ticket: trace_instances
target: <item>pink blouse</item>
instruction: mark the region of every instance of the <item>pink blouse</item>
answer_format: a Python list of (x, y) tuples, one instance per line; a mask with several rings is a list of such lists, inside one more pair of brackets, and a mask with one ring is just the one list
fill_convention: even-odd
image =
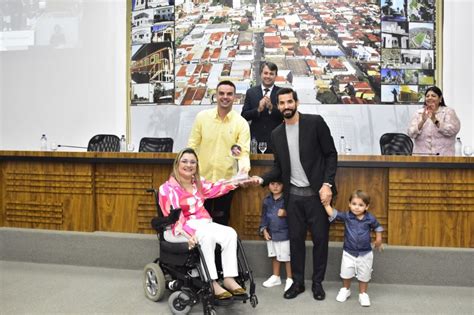
[(421, 130), (418, 130), (418, 124), (421, 122), (423, 113), (425, 109), (423, 108), (417, 111), (413, 117), (407, 132), (410, 137), (414, 140), (414, 148), (413, 153), (424, 154), (438, 154), (442, 156), (455, 156), (455, 144), (456, 136), (460, 129), (460, 122), (453, 108), (441, 106), (436, 114), (436, 118), (439, 122), (439, 129), (431, 119), (427, 119)]
[(171, 176), (159, 189), (159, 205), (165, 217), (169, 215), (171, 206), (174, 208), (181, 208), (181, 213), (178, 221), (173, 225), (172, 230), (174, 235), (183, 234), (183, 230), (192, 236), (196, 231), (187, 225), (187, 221), (191, 219), (212, 219), (208, 212), (204, 207), (204, 203), (205, 199), (214, 198), (221, 196), (238, 187), (231, 184), (224, 184), (224, 180), (220, 180), (214, 183), (201, 178), (202, 188), (199, 192), (195, 183), (193, 183), (193, 193), (187, 191), (177, 182), (175, 178)]

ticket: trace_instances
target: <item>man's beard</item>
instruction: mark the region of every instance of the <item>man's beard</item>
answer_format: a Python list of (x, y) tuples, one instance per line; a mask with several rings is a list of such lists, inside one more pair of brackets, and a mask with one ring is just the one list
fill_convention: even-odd
[(296, 108), (291, 110), (290, 109), (284, 110), (283, 113), (284, 118), (290, 119), (295, 115), (297, 110), (296, 109)]

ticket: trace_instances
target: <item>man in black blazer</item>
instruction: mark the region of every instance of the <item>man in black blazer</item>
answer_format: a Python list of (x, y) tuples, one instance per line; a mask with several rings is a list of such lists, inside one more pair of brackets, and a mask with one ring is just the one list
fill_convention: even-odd
[(260, 73), (262, 84), (251, 88), (246, 93), (245, 100), (241, 115), (248, 121), (251, 121), (250, 128), (251, 138), (255, 138), (258, 142), (267, 142), (267, 151), (264, 153), (272, 153), (271, 146), (271, 133), (273, 129), (283, 122), (283, 118), (277, 107), (277, 92), (280, 88), (274, 84), (278, 71), (278, 67), (273, 62), (265, 62), (261, 64)]
[(285, 292), (284, 297), (288, 299), (294, 298), (305, 290), (304, 283), (305, 255), (306, 251), (305, 242), (308, 227), (311, 233), (313, 244), (313, 266), (312, 285), (313, 297), (317, 300), (322, 300), (326, 297), (321, 283), (324, 279), (327, 264), (329, 231), (329, 221), (323, 205), (331, 202), (332, 196), (336, 193), (335, 184), (335, 178), (337, 166), (337, 152), (329, 129), (322, 117), (318, 115), (302, 114), (297, 111), (298, 101), (296, 92), (288, 88), (283, 88), (278, 91), (278, 109), (283, 114), (284, 122), (273, 131), (271, 136), (273, 145), (274, 164), (271, 170), (261, 177), (253, 176), (254, 182), (265, 185), (277, 178), (281, 178), (284, 184), (284, 195), (289, 227), (291, 262), (294, 284)]

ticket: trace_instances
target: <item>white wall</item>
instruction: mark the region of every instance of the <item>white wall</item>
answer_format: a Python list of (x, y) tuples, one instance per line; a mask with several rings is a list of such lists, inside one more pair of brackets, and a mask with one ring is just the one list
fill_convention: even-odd
[[(336, 144), (341, 135), (345, 136), (346, 141), (351, 145), (353, 154), (380, 154), (379, 139), (381, 135), (387, 132), (406, 132), (406, 123), (418, 106), (381, 105), (363, 106), (331, 105), (300, 105), (299, 110), (305, 113), (314, 113), (322, 115), (330, 128)], [(132, 107), (131, 111), (132, 121), (132, 142), (137, 146), (142, 136), (167, 137), (172, 137), (174, 141), (173, 151), (177, 151), (186, 146), (195, 115), (201, 110), (213, 107), (211, 106), (190, 106), (183, 110), (178, 106), (152, 106)], [(240, 114), (242, 105), (234, 105), (234, 109)]]
[(447, 106), (453, 107), (456, 111), (461, 120), (461, 129), (458, 135), (462, 140), (464, 145), (474, 145), (474, 82), (473, 78), (474, 74), (474, 52), (473, 48), (474, 30), (474, 24), (473, 20), (474, 12), (474, 1), (470, 0), (445, 0), (444, 13), (444, 35), (443, 33), (444, 53), (443, 89)]
[(87, 0), (83, 2), (83, 15), (79, 27), (80, 42), (75, 48), (55, 49), (45, 46), (22, 51), (0, 52), (0, 96), (1, 111), (0, 128), (0, 149), (39, 150), (40, 137), (42, 133), (46, 133), (50, 142), (83, 146), (87, 146), (88, 140), (95, 134), (102, 133), (125, 134), (126, 124), (126, 46), (125, 42), (126, 10), (125, 1)]
[[(61, 144), (86, 145), (92, 135), (102, 133), (124, 134), (126, 126), (126, 82), (125, 77), (126, 57), (125, 28), (126, 0), (84, 0), (84, 15), (80, 29), (81, 47), (59, 50), (35, 50), (15, 52), (0, 52), (0, 149), (36, 150), (39, 146), (39, 136), (45, 132), (50, 140)], [(443, 89), (448, 105), (456, 110), (462, 121), (461, 134), (464, 144), (474, 145), (474, 130), (471, 124), (474, 120), (473, 79), (474, 72), (472, 57), (474, 53), (472, 45), (474, 30), (472, 19), (474, 8), (472, 0), (445, 0), (444, 43), (444, 70)], [(379, 154), (378, 139), (383, 132), (404, 131), (411, 113), (419, 106), (388, 105), (368, 106), (316, 105), (301, 108), (303, 112), (315, 112), (323, 115), (331, 127), (335, 138), (342, 134), (349, 138), (356, 154)], [(132, 140), (136, 145), (142, 136), (163, 136), (170, 135), (175, 138), (175, 151), (185, 145), (195, 113), (205, 107), (145, 106), (131, 108)]]

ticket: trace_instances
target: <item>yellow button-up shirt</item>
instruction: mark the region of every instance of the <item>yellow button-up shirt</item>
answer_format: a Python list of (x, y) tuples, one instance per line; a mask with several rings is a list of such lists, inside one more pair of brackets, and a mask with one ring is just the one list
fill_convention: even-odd
[[(239, 170), (245, 168), (250, 169), (249, 148), (250, 150), (250, 131), (248, 123), (243, 117), (233, 110), (230, 111), (223, 120), (218, 116), (217, 107), (202, 111), (197, 114), (188, 142), (188, 146), (196, 150), (199, 157), (199, 161), (200, 175), (213, 182), (219, 179), (230, 179), (235, 173), (234, 163), (237, 158)], [(231, 155), (231, 147), (236, 144), (241, 147), (241, 152), (240, 156), (236, 158)]]

